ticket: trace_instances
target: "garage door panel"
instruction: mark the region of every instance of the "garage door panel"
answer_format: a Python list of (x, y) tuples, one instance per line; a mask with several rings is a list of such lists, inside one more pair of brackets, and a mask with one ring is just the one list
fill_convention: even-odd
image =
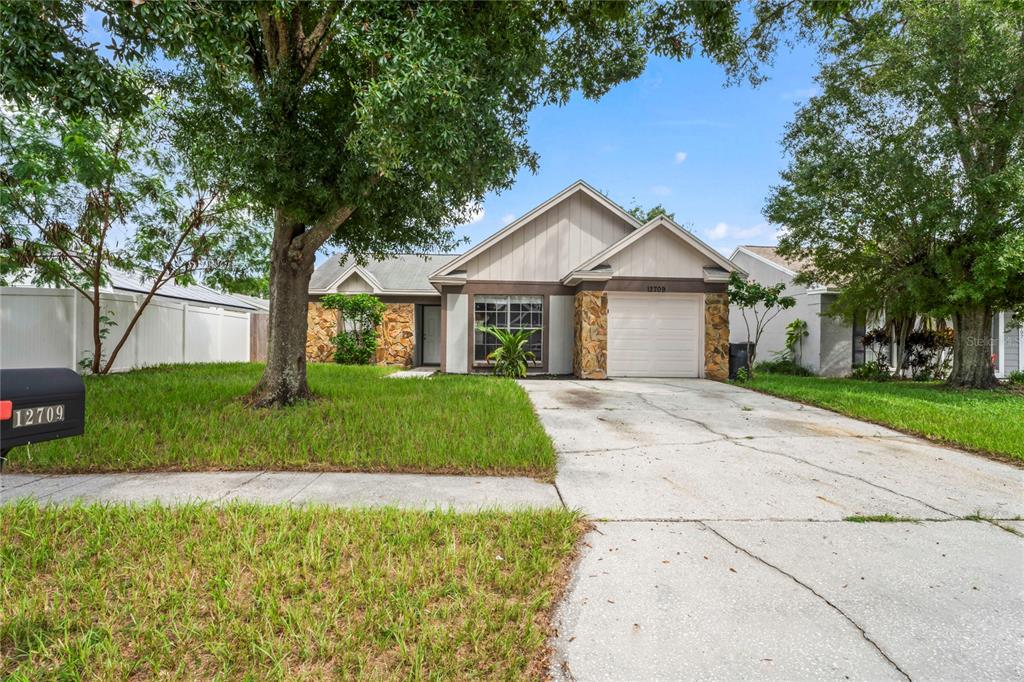
[(700, 296), (675, 296), (657, 295), (645, 296), (609, 294), (608, 364), (610, 376), (636, 376), (699, 377)]

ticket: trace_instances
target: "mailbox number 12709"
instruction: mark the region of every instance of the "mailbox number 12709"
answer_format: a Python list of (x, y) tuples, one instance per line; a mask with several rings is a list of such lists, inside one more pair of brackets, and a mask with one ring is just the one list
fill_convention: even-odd
[(62, 422), (64, 421), (65, 406), (61, 404), (56, 405), (33, 407), (13, 410), (13, 424), (12, 428), (16, 428), (41, 425)]

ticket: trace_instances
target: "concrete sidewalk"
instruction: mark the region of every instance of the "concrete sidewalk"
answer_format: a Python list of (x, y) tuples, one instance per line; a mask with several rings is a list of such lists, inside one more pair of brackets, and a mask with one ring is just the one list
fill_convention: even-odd
[(31, 497), (45, 503), (98, 502), (159, 502), (167, 504), (195, 501), (220, 502), (236, 501), (295, 504), (322, 503), (342, 507), (370, 507), (391, 506), (410, 509), (430, 509), (439, 508), (467, 511), (496, 508), (513, 509), (557, 507), (561, 505), (555, 486), (520, 477), (476, 477), (451, 475), (289, 472), (206, 472), (200, 473), (164, 473), (53, 475), (7, 474), (0, 476), (0, 501), (5, 502)]

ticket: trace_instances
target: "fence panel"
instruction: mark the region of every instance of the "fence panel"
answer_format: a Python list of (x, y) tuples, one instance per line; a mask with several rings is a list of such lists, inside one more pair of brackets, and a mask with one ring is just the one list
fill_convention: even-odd
[[(147, 306), (115, 360), (114, 371), (166, 363), (247, 361), (250, 356), (250, 313), (156, 298)], [(78, 370), (79, 360), (91, 354), (93, 346), (92, 309), (86, 299), (72, 290), (23, 287), (0, 287), (0, 367), (9, 368), (31, 367), (66, 367)], [(142, 294), (101, 293), (102, 308), (117, 323), (110, 327), (104, 346), (106, 353), (111, 352), (130, 322), (143, 298)]]
[(268, 349), (269, 337), (269, 313), (263, 312), (255, 312), (250, 314), (250, 355), (249, 360), (255, 362), (266, 362)]

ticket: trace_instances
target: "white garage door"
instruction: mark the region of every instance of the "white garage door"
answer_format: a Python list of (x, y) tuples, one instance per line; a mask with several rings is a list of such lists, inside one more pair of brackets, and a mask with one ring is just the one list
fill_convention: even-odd
[(644, 294), (610, 293), (608, 301), (608, 376), (633, 377), (699, 377), (700, 320), (701, 300), (700, 294)]

